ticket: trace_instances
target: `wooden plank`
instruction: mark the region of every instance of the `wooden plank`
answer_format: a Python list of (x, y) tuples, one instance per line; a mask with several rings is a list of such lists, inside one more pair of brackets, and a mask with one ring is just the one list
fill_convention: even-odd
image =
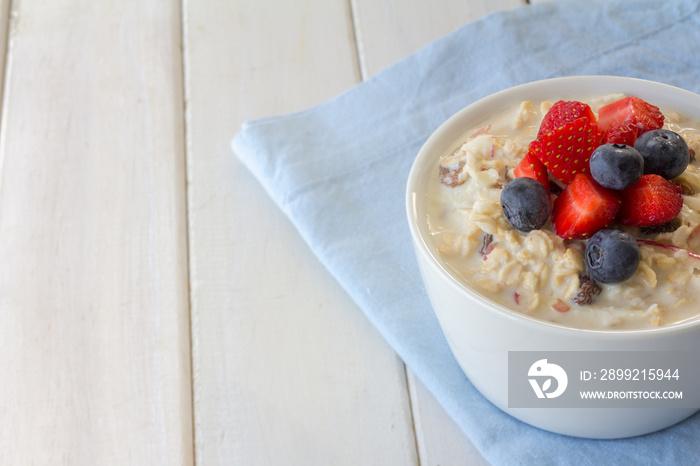
[(481, 455), (461, 429), (437, 401), (432, 394), (412, 372), (408, 369), (408, 380), (420, 461), (420, 465), (448, 465), (457, 464), (475, 466), (485, 466), (489, 464)]
[[(362, 76), (366, 79), (430, 42), (449, 33), (468, 22), (476, 20), (488, 14), (513, 8), (525, 4), (525, 0), (501, 0), (470, 2), (458, 0), (442, 0), (438, 2), (392, 0), (381, 2), (370, 0), (352, 0), (353, 15), (356, 32)], [(486, 464), (486, 462), (460, 429), (411, 371), (407, 370), (420, 464)]]
[(179, 7), (175, 2), (152, 0), (105, 1), (65, 0), (60, 2), (14, 1), (0, 144), (0, 362), (3, 378), (0, 388), (0, 464), (192, 465), (192, 444), (184, 153)]
[(403, 365), (363, 315), (312, 254), (291, 225), (252, 176), (231, 153), (229, 143), (243, 120), (295, 111), (333, 97), (359, 81), (348, 4), (344, 1), (247, 2), (241, 1), (211, 2), (185, 1), (185, 42), (187, 103), (190, 250), (196, 454), (197, 464), (301, 464), (305, 465), (416, 464), (417, 459)]

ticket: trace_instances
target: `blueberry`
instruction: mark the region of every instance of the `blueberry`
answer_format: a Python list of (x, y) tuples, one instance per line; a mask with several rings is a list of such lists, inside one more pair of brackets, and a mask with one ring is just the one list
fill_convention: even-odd
[(686, 168), (689, 162), (690, 156), (689, 149), (684, 139), (678, 134), (672, 131), (664, 129), (658, 129), (644, 133), (635, 141), (634, 146), (641, 154), (644, 159), (644, 174), (656, 174), (670, 180), (680, 175)]
[(549, 195), (546, 189), (541, 183), (534, 179), (525, 177), (520, 177), (508, 183), (502, 190), (500, 198), (504, 214), (506, 218), (515, 229), (525, 232), (541, 228), (548, 220), (551, 210), (551, 205)]
[(640, 253), (638, 244), (633, 236), (620, 230), (607, 228), (598, 231), (588, 241), (585, 252), (585, 259), (588, 271), (592, 278), (601, 283), (611, 284), (620, 283), (632, 277), (636, 271), (640, 260)]
[(592, 154), (590, 160), (590, 174), (601, 186), (611, 189), (621, 190), (630, 188), (641, 178), (644, 172), (644, 161), (643, 157), (638, 150), (631, 146), (622, 144), (604, 144), (595, 149)]

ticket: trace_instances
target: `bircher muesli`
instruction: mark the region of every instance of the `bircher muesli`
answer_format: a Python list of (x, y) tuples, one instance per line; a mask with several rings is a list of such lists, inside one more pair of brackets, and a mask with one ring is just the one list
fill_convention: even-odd
[(454, 149), (438, 158), (428, 190), (428, 222), (439, 255), (444, 263), (470, 287), (503, 306), (536, 318), (576, 328), (599, 329), (642, 329), (668, 325), (696, 317), (700, 312), (696, 299), (700, 296), (700, 167), (694, 156), (700, 148), (700, 124), (694, 119), (663, 107), (663, 102), (647, 102), (632, 95), (612, 94), (553, 101), (524, 101), (475, 128), (465, 128), (464, 137), (455, 143)]

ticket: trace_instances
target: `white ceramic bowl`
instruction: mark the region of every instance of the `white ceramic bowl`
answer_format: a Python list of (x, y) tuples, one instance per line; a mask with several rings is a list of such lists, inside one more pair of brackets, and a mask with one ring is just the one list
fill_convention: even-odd
[(456, 360), (476, 388), (490, 401), (504, 411), (529, 424), (556, 433), (589, 438), (618, 438), (640, 435), (663, 429), (692, 415), (697, 409), (617, 408), (508, 408), (508, 351), (700, 351), (700, 318), (672, 326), (638, 331), (586, 330), (570, 328), (534, 319), (499, 305), (467, 286), (445, 267), (436, 253), (426, 220), (426, 195), (429, 178), (435, 175), (435, 160), (454, 146), (467, 130), (481, 123), (487, 118), (524, 100), (555, 100), (580, 96), (622, 92), (652, 102), (663, 102), (663, 106), (700, 118), (700, 96), (678, 88), (654, 82), (628, 78), (605, 76), (578, 76), (533, 82), (508, 89), (479, 100), (456, 114), (438, 128), (421, 149), (410, 172), (407, 187), (407, 214), (419, 268), (432, 305)]

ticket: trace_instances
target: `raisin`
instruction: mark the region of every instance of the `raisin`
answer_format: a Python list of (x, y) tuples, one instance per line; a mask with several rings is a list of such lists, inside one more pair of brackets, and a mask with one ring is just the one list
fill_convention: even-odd
[(493, 239), (493, 235), (488, 233), (485, 233), (482, 240), (482, 245), (480, 249), (479, 248), (479, 253), (483, 256), (487, 255), (490, 251), (490, 247), (492, 243)]
[(587, 272), (579, 275), (580, 285), (578, 294), (571, 299), (578, 305), (587, 305), (593, 303), (593, 298), (601, 293), (601, 288), (593, 278), (587, 273)]
[(685, 180), (681, 179), (682, 180), (678, 180), (677, 184), (681, 187), (681, 193), (685, 195), (694, 195), (695, 191), (693, 187), (687, 182)]

